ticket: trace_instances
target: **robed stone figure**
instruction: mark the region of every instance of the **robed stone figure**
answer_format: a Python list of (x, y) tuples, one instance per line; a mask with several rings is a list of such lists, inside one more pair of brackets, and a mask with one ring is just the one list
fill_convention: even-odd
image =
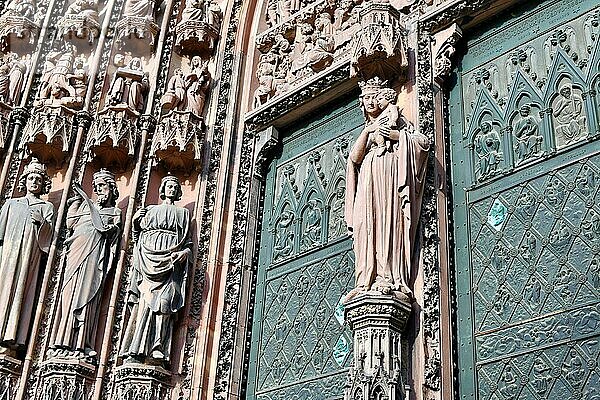
[(176, 314), (184, 306), (187, 272), (191, 263), (190, 220), (189, 210), (173, 204), (182, 197), (181, 186), (176, 177), (168, 176), (162, 179), (159, 191), (163, 204), (148, 206), (139, 210), (134, 216), (134, 235), (137, 239), (135, 244), (132, 263), (132, 273), (128, 290), (128, 301), (130, 308), (130, 314), (120, 354), (126, 358), (125, 362), (170, 363), (171, 342)]
[(375, 291), (391, 294), (410, 294), (409, 282), (422, 196), (429, 145), (427, 137), (414, 131), (395, 104), (396, 92), (375, 77), (361, 85), (362, 93), (360, 97), (366, 119), (365, 126), (356, 141), (349, 155), (347, 171), (346, 214), (347, 225), (352, 232), (354, 241), (356, 286), (345, 299), (348, 300), (360, 292)]
[(24, 197), (8, 199), (0, 211), (0, 350), (10, 353), (26, 343), (31, 318), (33, 311), (40, 263), (43, 254), (48, 252), (52, 236), (54, 209), (52, 204), (39, 197), (50, 192), (51, 182), (44, 165), (33, 159), (25, 168), (19, 180), (18, 189), (27, 193)]
[(65, 242), (65, 250), (62, 264), (64, 271), (59, 293), (57, 312), (50, 342), (52, 348), (65, 350), (63, 355), (59, 350), (58, 355), (81, 357), (85, 356), (94, 357), (96, 353), (95, 346), (96, 333), (103, 286), (116, 254), (120, 236), (121, 212), (115, 205), (119, 195), (114, 176), (111, 172), (103, 169), (93, 175), (93, 190), (97, 197), (96, 202), (92, 202), (78, 185), (74, 187), (78, 195), (69, 201), (67, 216), (67, 229), (71, 232)]

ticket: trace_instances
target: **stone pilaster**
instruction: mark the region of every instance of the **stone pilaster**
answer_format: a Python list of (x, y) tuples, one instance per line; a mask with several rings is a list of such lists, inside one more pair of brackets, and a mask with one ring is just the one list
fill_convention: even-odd
[(366, 292), (358, 295), (346, 303), (345, 318), (353, 332), (353, 343), (354, 355), (353, 364), (350, 369), (346, 386), (344, 400), (362, 400), (377, 399), (396, 400), (405, 399), (405, 388), (402, 373), (402, 360), (406, 358), (402, 349), (402, 335), (411, 310), (411, 305), (408, 297), (401, 298), (376, 292)]

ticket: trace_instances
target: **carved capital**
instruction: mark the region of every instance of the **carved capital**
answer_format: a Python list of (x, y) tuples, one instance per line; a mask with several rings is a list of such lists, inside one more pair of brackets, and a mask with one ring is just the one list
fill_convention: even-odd
[(432, 49), (433, 59), (432, 57), (434, 79), (439, 82), (441, 82), (450, 74), (452, 67), (452, 57), (456, 50), (456, 44), (462, 36), (462, 31), (455, 22), (451, 26), (437, 33), (433, 36)]
[(77, 126), (82, 128), (87, 131), (90, 127), (94, 119), (91, 113), (87, 111), (78, 111), (76, 115), (76, 119), (75, 119)]
[(154, 132), (156, 128), (157, 124), (156, 118), (153, 116), (148, 114), (144, 114), (139, 117), (139, 125), (140, 129), (145, 130), (146, 130), (150, 133)]
[(269, 154), (279, 142), (279, 133), (277, 129), (272, 126), (258, 132), (255, 136), (255, 145), (254, 168), (254, 175), (261, 180), (265, 179), (269, 160)]
[(30, 117), (30, 114), (27, 109), (20, 107), (12, 109), (12, 110), (10, 114), (10, 117), (15, 125), (24, 126), (25, 126)]
[(353, 36), (351, 64), (351, 76), (359, 75), (365, 80), (377, 76), (386, 79), (392, 79), (405, 72), (408, 66), (407, 41), (406, 43), (407, 31), (404, 26), (403, 15), (389, 3), (372, 1), (364, 4), (359, 13), (361, 29)]
[(85, 398), (89, 398), (93, 391), (93, 379), (95, 372), (95, 367), (81, 360), (51, 359), (41, 364), (41, 388), (35, 393), (35, 400), (39, 400), (51, 398), (60, 398), (66, 400), (73, 400)]

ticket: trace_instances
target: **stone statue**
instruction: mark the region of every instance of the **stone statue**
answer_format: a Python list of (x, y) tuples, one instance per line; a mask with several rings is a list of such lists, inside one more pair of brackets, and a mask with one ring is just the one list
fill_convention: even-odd
[(486, 179), (496, 174), (500, 163), (503, 159), (503, 153), (501, 150), (501, 143), (499, 134), (490, 121), (482, 121), (480, 125), (480, 131), (476, 136), (474, 140), (474, 149), (478, 156), (477, 174), (479, 180)]
[(186, 5), (182, 13), (181, 22), (188, 21), (202, 21), (218, 29), (220, 25), (222, 17), (222, 12), (219, 6), (215, 1), (209, 0), (187, 0)]
[(141, 209), (134, 215), (134, 235), (137, 239), (134, 249), (132, 265), (132, 273), (128, 290), (128, 302), (131, 308), (131, 313), (126, 329), (121, 354), (131, 361), (150, 361), (168, 363), (170, 359), (171, 343), (176, 313), (184, 307), (187, 273), (192, 261), (190, 234), (190, 215), (188, 209), (174, 205), (182, 196), (181, 185), (176, 177), (166, 176), (162, 181), (159, 190), (162, 204), (149, 206)]
[(143, 70), (141, 58), (133, 57), (126, 66), (119, 66), (116, 71), (108, 93), (108, 104), (111, 106), (126, 105), (132, 110), (138, 112), (142, 111), (145, 101), (145, 97), (149, 87), (148, 76)]
[(64, 105), (68, 107), (79, 107), (83, 102), (81, 90), (82, 85), (85, 91), (86, 72), (82, 64), (82, 59), (75, 56), (76, 50), (74, 45), (65, 42), (65, 52), (61, 53), (55, 52), (51, 52), (46, 58), (42, 80), (36, 101), (36, 105), (46, 104), (49, 105)]
[(123, 17), (136, 17), (145, 18), (149, 20), (154, 21), (154, 14), (155, 2), (151, 0), (127, 0), (124, 9), (123, 13)]
[(259, 84), (254, 93), (253, 108), (256, 108), (267, 102), (274, 94), (274, 87), (275, 59), (270, 53), (262, 56), (256, 72)]
[(543, 138), (539, 132), (538, 121), (531, 114), (531, 107), (528, 103), (521, 106), (519, 112), (519, 116), (514, 125), (513, 129), (513, 133), (517, 140), (515, 147), (518, 163), (523, 162), (539, 153), (541, 150), (541, 145)]
[(96, 202), (92, 202), (79, 185), (75, 186), (77, 196), (68, 200), (67, 227), (69, 233), (65, 243), (65, 250), (62, 262), (64, 272), (59, 291), (57, 310), (50, 342), (55, 354), (59, 356), (72, 356), (93, 358), (96, 354), (94, 347), (103, 287), (107, 275), (112, 266), (119, 242), (121, 225), (121, 210), (115, 205), (119, 195), (114, 175), (104, 168), (93, 175), (93, 190), (97, 197)]
[(361, 84), (361, 100), (366, 120), (365, 126), (355, 143), (348, 157), (346, 203), (346, 221), (354, 239), (356, 286), (346, 297), (346, 301), (361, 292), (374, 290), (385, 293), (400, 292), (410, 294), (409, 282), (421, 204), (429, 146), (427, 137), (414, 131), (395, 104), (396, 92), (388, 88), (378, 77)]
[(206, 99), (211, 81), (211, 75), (205, 62), (204, 64), (199, 56), (194, 56), (191, 60), (191, 72), (185, 75), (182, 69), (176, 69), (168, 83), (167, 92), (162, 96), (161, 101), (162, 107), (169, 110), (186, 111), (192, 112), (196, 117), (201, 117), (204, 109)]
[(0, 285), (0, 350), (15, 349), (26, 344), (37, 286), (38, 274), (42, 255), (49, 251), (53, 230), (54, 208), (52, 204), (39, 197), (50, 192), (51, 181), (44, 165), (33, 159), (25, 168), (19, 180), (19, 190), (27, 192), (24, 197), (9, 199), (5, 202), (0, 211), (0, 275), (2, 279)]
[(17, 104), (21, 96), (21, 91), (25, 73), (27, 69), (25, 64), (16, 53), (9, 53), (4, 59), (0, 59), (0, 101), (8, 105), (13, 106)]
[(567, 145), (579, 139), (586, 130), (586, 119), (583, 113), (583, 100), (581, 96), (573, 92), (571, 84), (567, 83), (561, 86), (559, 90), (559, 96), (553, 107), (553, 114), (556, 119), (556, 133), (559, 138), (562, 139), (563, 145)]
[(71, 4), (70, 4), (65, 13), (66, 16), (71, 15), (75, 15), (84, 17), (94, 22), (98, 23), (99, 19), (98, 10), (98, 5), (96, 1), (92, 0), (76, 0)]

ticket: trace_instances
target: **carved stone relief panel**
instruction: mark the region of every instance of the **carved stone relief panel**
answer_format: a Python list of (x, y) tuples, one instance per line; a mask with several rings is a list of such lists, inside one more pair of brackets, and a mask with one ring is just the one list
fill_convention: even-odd
[(389, 2), (357, 2), (350, 0), (321, 0), (304, 5), (298, 2), (272, 1), (268, 3), (265, 17), (270, 27), (256, 37), (256, 44), (260, 54), (256, 69), (257, 86), (254, 91), (253, 108), (258, 108), (272, 98), (280, 96), (304, 85), (316, 75), (324, 71), (351, 63), (352, 67), (351, 75), (360, 75), (367, 79), (377, 75), (385, 79), (389, 76), (397, 76), (407, 65), (405, 16)]
[(592, 32), (599, 9), (596, 1), (581, 1), (574, 7), (559, 1), (548, 1), (523, 13), (516, 9), (519, 20), (505, 19), (479, 33), (467, 46), (456, 86), (451, 92), (451, 148), (455, 209), (457, 319), (459, 343), (459, 392), (461, 398), (480, 399), (515, 398), (524, 399), (597, 398), (600, 327), (598, 271), (600, 249), (598, 239), (600, 176), (599, 130), (593, 86), (598, 74), (596, 49), (598, 36)]
[(257, 286), (257, 305), (254, 318), (250, 376), (248, 393), (261, 399), (272, 399), (301, 394), (310, 398), (327, 397), (338, 399), (343, 397), (345, 376), (351, 360), (352, 334), (344, 324), (342, 299), (354, 284), (353, 266), (354, 258), (344, 219), (344, 204), (346, 164), (349, 148), (363, 120), (357, 105), (345, 103), (319, 119), (315, 119), (295, 130), (283, 135), (283, 152), (272, 165), (268, 174)]
[[(551, 25), (549, 10), (540, 10), (533, 24), (538, 34), (522, 44), (511, 48), (508, 41), (503, 45), (502, 55), (487, 61), (491, 55), (489, 41), (483, 44), (475, 41), (461, 75), (465, 108), (465, 135), (470, 139), (464, 143), (471, 149), (471, 169), (475, 178), (472, 183), (481, 182), (584, 141), (599, 134), (592, 128), (597, 116), (596, 107), (597, 101), (595, 88), (600, 54), (597, 30), (598, 9), (593, 9), (588, 12), (570, 16), (561, 26)], [(496, 40), (504, 40), (505, 32), (499, 32)], [(511, 34), (524, 37), (526, 30)]]

